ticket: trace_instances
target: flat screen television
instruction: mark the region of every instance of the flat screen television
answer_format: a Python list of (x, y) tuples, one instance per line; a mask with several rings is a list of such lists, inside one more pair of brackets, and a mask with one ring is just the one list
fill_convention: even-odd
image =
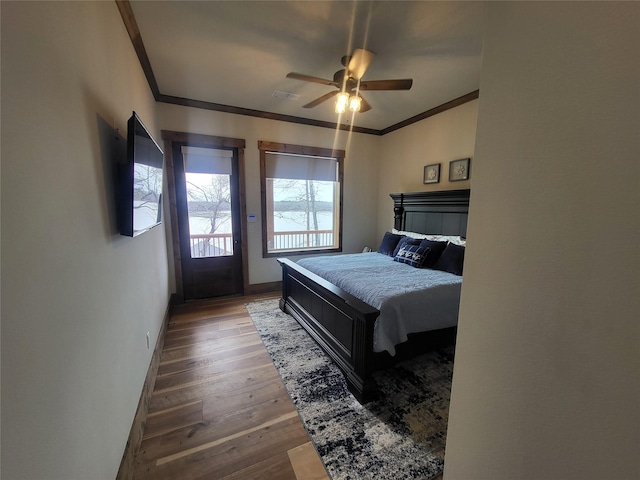
[(127, 157), (119, 167), (118, 178), (119, 187), (118, 202), (118, 219), (120, 235), (134, 237), (151, 229), (161, 223), (162, 214), (163, 159), (165, 155), (135, 112), (134, 111), (127, 125)]

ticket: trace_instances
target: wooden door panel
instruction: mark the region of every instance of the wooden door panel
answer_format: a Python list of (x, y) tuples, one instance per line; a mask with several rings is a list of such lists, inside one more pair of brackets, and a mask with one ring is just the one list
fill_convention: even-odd
[[(230, 185), (228, 202), (220, 202), (230, 206), (230, 215), (229, 219), (231, 230), (227, 239), (217, 239), (223, 242), (215, 244), (214, 239), (204, 239), (200, 237), (211, 235), (223, 235), (219, 232), (192, 232), (193, 226), (189, 218), (189, 205), (191, 201), (193, 215), (194, 206), (207, 211), (207, 205), (215, 202), (205, 193), (202, 198), (195, 198), (192, 194), (188, 194), (187, 181), (193, 186), (193, 177), (189, 177), (185, 170), (185, 163), (182, 150), (187, 144), (174, 142), (172, 152), (175, 181), (176, 203), (179, 242), (180, 246), (183, 290), (185, 300), (209, 298), (243, 293), (243, 272), (240, 203), (239, 174), (237, 149), (227, 148), (226, 150), (232, 152), (231, 163), (232, 167), (228, 175)], [(205, 248), (201, 245), (194, 248), (194, 242), (213, 242)], [(231, 245), (232, 253), (228, 252)], [(208, 147), (198, 147), (204, 150)]]

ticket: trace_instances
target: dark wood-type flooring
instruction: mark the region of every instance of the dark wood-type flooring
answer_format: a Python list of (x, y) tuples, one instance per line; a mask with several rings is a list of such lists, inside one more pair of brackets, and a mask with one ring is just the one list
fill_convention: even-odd
[(186, 304), (174, 308), (167, 331), (164, 347), (134, 475), (134, 479), (172, 480), (181, 479), (328, 479), (327, 474), (275, 369), (244, 306), (245, 302), (278, 297), (274, 294), (249, 297), (237, 297)]
[(329, 478), (269, 356), (265, 349), (244, 305), (252, 301), (279, 297), (278, 293), (189, 303), (174, 307), (168, 327), (160, 364), (134, 475), (134, 480), (239, 479), (325, 480)]

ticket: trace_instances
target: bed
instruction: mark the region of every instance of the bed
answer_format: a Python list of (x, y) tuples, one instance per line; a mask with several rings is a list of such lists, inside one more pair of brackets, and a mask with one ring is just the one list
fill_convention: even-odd
[[(303, 260), (298, 263), (286, 258), (279, 259), (283, 276), (280, 308), (294, 317), (344, 373), (349, 388), (358, 401), (365, 403), (370, 399), (375, 389), (375, 384), (372, 373), (397, 361), (454, 338), (462, 276), (434, 270), (436, 279), (435, 294), (426, 299), (420, 294), (393, 287), (398, 282), (380, 279), (381, 272), (393, 269), (418, 274), (418, 269), (393, 261), (393, 256), (375, 253), (336, 255), (340, 260), (339, 268), (331, 264), (330, 257), (318, 257), (313, 260)], [(395, 231), (466, 238), (470, 190), (454, 190), (450, 191), (391, 194), (394, 204), (394, 227)], [(437, 302), (445, 296), (448, 306), (438, 320), (430, 325), (415, 326), (413, 320), (406, 320), (406, 313), (403, 309), (414, 307), (422, 311), (434, 311), (438, 309)], [(363, 292), (358, 286), (365, 277), (377, 278), (378, 289)], [(385, 303), (387, 294), (393, 297), (391, 290), (400, 290), (400, 301), (390, 308)], [(344, 270), (356, 272), (349, 286), (340, 279)], [(393, 322), (405, 321), (410, 325), (403, 325), (394, 333)]]

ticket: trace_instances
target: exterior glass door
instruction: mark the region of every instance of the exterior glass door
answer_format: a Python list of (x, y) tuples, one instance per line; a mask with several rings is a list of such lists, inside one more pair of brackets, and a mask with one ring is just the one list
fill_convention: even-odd
[(185, 300), (240, 294), (243, 288), (241, 247), (239, 229), (240, 222), (239, 205), (237, 152), (232, 148), (227, 149), (196, 146), (184, 144), (173, 144), (174, 168), (183, 283)]

